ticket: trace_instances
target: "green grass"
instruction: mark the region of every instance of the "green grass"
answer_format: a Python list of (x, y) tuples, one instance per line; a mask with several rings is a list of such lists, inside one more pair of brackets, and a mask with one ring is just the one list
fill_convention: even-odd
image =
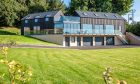
[(36, 39), (35, 38), (27, 37), (19, 35), (0, 35), (0, 43), (7, 43), (9, 41), (16, 41), (17, 44), (24, 44), (37, 45), (49, 45), (53, 46), (54, 45), (58, 45), (56, 44), (47, 42)]
[(52, 43), (39, 40), (34, 38), (22, 36), (20, 34), (20, 29), (13, 27), (0, 27), (0, 44), (3, 44), (4, 42), (4, 44), (10, 41), (16, 41), (17, 44), (28, 44), (37, 45), (35, 44), (42, 45), (52, 45), (50, 46), (55, 45), (56, 47), (57, 44)]
[(20, 35), (20, 29), (15, 27), (0, 27), (0, 35), (18, 35), (16, 34)]
[[(115, 49), (111, 49), (91, 50), (80, 50), (60, 49), (47, 49), (27, 48), (17, 48), (15, 49), (10, 49), (9, 52), (9, 57), (10, 59), (14, 59), (26, 65), (30, 65), (33, 69), (33, 77), (29, 84), (104, 84), (103, 77), (102, 79), (102, 74), (105, 68), (110, 67), (113, 69), (113, 77), (122, 80), (126, 80), (128, 84), (140, 84), (140, 57), (140, 48), (131, 48)], [(6, 71), (1, 63), (0, 68), (0, 72)]]

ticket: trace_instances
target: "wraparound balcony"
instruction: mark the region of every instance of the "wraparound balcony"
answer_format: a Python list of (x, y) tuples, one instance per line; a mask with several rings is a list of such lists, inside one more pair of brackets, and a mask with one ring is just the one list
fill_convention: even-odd
[(95, 29), (91, 30), (79, 29), (75, 29), (71, 31), (64, 30), (63, 33), (63, 35), (122, 35), (122, 33), (118, 30), (93, 30)]
[(122, 33), (118, 30), (107, 30), (109, 31), (105, 30), (91, 30), (77, 29), (71, 30), (67, 31), (69, 30), (57, 29), (42, 29), (40, 30), (26, 30), (25, 33), (27, 35), (41, 35), (56, 34), (71, 35), (122, 35)]

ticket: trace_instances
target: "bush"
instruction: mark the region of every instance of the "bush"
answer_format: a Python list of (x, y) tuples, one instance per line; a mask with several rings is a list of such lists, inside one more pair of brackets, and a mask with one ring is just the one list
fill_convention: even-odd
[(136, 22), (138, 23), (133, 25), (132, 24), (128, 25), (130, 24), (127, 24), (127, 32), (130, 32), (136, 35), (140, 36), (140, 22)]

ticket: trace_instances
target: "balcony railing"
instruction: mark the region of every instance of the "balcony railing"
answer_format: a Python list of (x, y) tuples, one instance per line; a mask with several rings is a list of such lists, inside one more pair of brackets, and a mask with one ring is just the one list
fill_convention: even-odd
[(71, 35), (121, 35), (122, 33), (118, 30), (109, 30), (111, 31), (103, 30), (88, 30), (78, 29), (70, 30), (56, 29), (45, 29), (41, 30), (28, 30), (24, 31), (24, 34), (27, 35), (41, 35), (56, 34)]
[(62, 16), (64, 22), (71, 22), (69, 21), (76, 22), (80, 22), (80, 17), (70, 16)]
[(65, 35), (75, 35), (73, 34), (79, 35), (77, 34), (82, 35), (118, 35), (123, 34), (118, 30), (91, 30), (79, 29), (76, 29), (72, 30), (64, 30), (63, 33)]

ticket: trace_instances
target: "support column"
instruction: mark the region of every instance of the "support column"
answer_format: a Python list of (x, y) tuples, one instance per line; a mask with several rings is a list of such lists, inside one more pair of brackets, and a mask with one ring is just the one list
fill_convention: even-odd
[(63, 36), (63, 47), (65, 47), (65, 36)]
[(104, 46), (106, 46), (106, 35), (104, 38)]
[(81, 37), (81, 46), (83, 46), (83, 37)]
[(95, 46), (95, 37), (93, 37), (93, 46)]
[(75, 46), (79, 46), (77, 44), (77, 36), (75, 36)]
[(70, 45), (69, 46), (73, 45), (71, 43), (72, 43), (71, 40), (71, 36), (68, 38), (70, 38), (70, 44), (69, 42)]

